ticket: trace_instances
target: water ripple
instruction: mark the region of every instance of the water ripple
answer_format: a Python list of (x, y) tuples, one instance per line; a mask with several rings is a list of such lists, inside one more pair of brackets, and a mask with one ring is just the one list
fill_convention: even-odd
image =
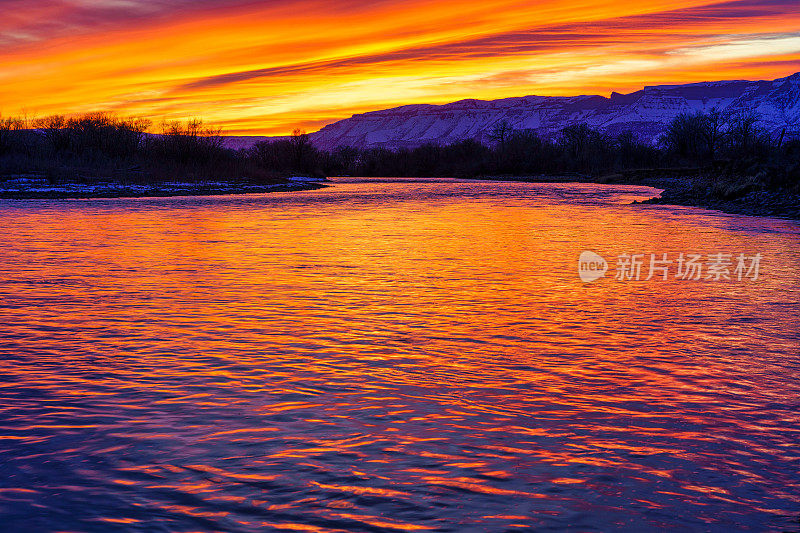
[[(0, 270), (0, 528), (4, 531), (470, 531), (575, 530), (795, 531), (800, 513), (800, 336), (796, 322), (800, 288), (800, 231), (790, 222), (723, 215), (683, 208), (626, 205), (653, 192), (632, 187), (413, 180), (339, 179), (332, 188), (317, 191), (229, 197), (7, 202), (0, 205), (4, 227)], [(577, 255), (587, 247), (610, 257), (622, 252), (761, 252), (765, 273), (759, 281), (715, 283), (673, 281), (581, 284), (574, 272)]]

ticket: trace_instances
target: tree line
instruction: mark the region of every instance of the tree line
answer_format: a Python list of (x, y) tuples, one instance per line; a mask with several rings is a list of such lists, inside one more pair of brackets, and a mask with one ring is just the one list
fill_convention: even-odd
[(297, 129), (290, 138), (260, 142), (250, 148), (237, 151), (225, 148), (221, 130), (207, 127), (200, 121), (162, 123), (159, 134), (146, 134), (152, 124), (141, 119), (122, 119), (106, 113), (95, 113), (73, 118), (55, 116), (33, 121), (0, 117), (0, 174), (35, 171), (58, 175), (103, 174), (188, 180), (245, 178), (259, 182), (292, 175), (322, 175), (444, 177), (517, 176), (581, 174), (587, 176), (599, 176), (634, 169), (661, 168), (712, 168), (717, 172), (755, 176), (769, 185), (797, 187), (800, 177), (800, 141), (765, 131), (757, 114), (750, 112), (729, 114), (715, 110), (680, 114), (669, 123), (656, 144), (643, 143), (630, 131), (613, 136), (584, 124), (567, 126), (554, 136), (544, 137), (532, 130), (514, 129), (505, 121), (495, 124), (486, 144), (470, 139), (444, 145), (430, 143), (414, 148), (386, 149), (341, 146), (327, 152), (314, 147), (308, 135)]
[(32, 120), (0, 116), (0, 175), (38, 174), (53, 180), (90, 181), (109, 179), (136, 182), (146, 182), (162, 180), (195, 181), (243, 179), (268, 182), (274, 181), (280, 176), (277, 172), (257, 166), (248, 155), (225, 148), (221, 129), (206, 126), (202, 120), (190, 120), (186, 122), (164, 122), (156, 134), (149, 134), (152, 124), (149, 120), (121, 118), (109, 113), (92, 113), (70, 118), (58, 115)]
[(580, 174), (588, 177), (606, 175), (628, 170), (660, 168), (709, 170), (723, 174), (757, 176), (769, 185), (797, 187), (800, 180), (800, 139), (786, 140), (784, 131), (775, 136), (760, 125), (760, 116), (751, 112), (727, 114), (713, 111), (680, 114), (669, 123), (655, 144), (642, 142), (630, 130), (613, 136), (584, 124), (570, 125), (553, 136), (544, 137), (532, 130), (511, 128), (507, 122), (500, 122), (493, 127), (487, 144), (469, 139), (446, 145), (427, 144), (414, 148), (401, 149), (341, 147), (328, 151), (316, 150), (304, 134), (296, 133), (293, 139), (260, 143), (252, 148), (252, 155), (264, 164), (292, 172), (361, 176), (441, 177), (520, 176)]

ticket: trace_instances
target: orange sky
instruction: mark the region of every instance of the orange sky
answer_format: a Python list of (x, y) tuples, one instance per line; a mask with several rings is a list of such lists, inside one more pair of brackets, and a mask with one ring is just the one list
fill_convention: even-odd
[(296, 0), (0, 0), (0, 113), (38, 115), (109, 110), (159, 121), (200, 117), (232, 134), (286, 134), (297, 126), (309, 131), (354, 113), (412, 103), (442, 103), (467, 98), (487, 99), (532, 94), (550, 95), (599, 94), (637, 90), (646, 84), (675, 83), (723, 79), (770, 79), (800, 71), (800, 3), (796, 0), (747, 0), (720, 2), (697, 0), (526, 0), (380, 0), (371, 2)]

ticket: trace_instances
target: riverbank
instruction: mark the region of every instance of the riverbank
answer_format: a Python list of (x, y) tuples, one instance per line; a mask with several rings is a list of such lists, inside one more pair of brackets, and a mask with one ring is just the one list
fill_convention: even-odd
[(664, 177), (645, 179), (636, 183), (657, 188), (663, 191), (660, 196), (640, 203), (690, 206), (721, 211), (727, 213), (754, 216), (765, 216), (800, 220), (800, 195), (783, 189), (772, 189), (765, 187), (752, 178), (735, 178), (731, 179)]
[[(690, 169), (650, 169), (630, 171), (597, 177), (582, 175), (542, 176), (486, 176), (475, 179), (495, 181), (513, 181), (547, 183), (567, 183), (572, 182), (647, 186), (662, 190), (660, 196), (637, 203), (692, 206), (735, 214), (776, 217), (800, 220), (800, 194), (780, 189), (769, 189), (754, 178), (718, 178), (693, 175)], [(0, 199), (66, 199), (144, 197), (201, 196), (297, 191), (324, 188), (327, 180), (303, 177), (296, 177), (270, 183), (257, 183), (245, 181), (158, 182), (142, 183), (115, 181), (95, 181), (83, 182), (71, 181), (53, 182), (37, 175), (20, 175), (0, 179)]]
[(574, 175), (552, 176), (487, 176), (478, 179), (548, 183), (566, 183), (570, 182), (648, 186), (662, 190), (660, 196), (637, 203), (648, 204), (681, 205), (721, 211), (726, 213), (756, 216), (767, 216), (800, 220), (800, 194), (780, 188), (769, 188), (754, 177), (723, 177), (704, 175), (696, 169), (646, 169), (625, 171), (615, 174), (600, 176)]
[(320, 189), (327, 186), (320, 180), (308, 178), (293, 178), (273, 183), (256, 183), (244, 181), (214, 181), (184, 182), (170, 181), (146, 183), (107, 181), (76, 182), (72, 181), (54, 183), (42, 177), (23, 175), (0, 181), (0, 199), (75, 199), (141, 197), (200, 196), (278, 192)]

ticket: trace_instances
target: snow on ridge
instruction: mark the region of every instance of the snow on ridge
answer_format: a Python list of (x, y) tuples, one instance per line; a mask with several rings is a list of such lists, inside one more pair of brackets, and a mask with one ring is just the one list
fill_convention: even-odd
[(800, 133), (800, 72), (770, 81), (731, 80), (674, 85), (647, 86), (641, 90), (626, 94), (613, 93), (608, 97), (597, 95), (561, 96), (554, 97), (533, 95), (492, 100), (466, 99), (441, 105), (415, 104), (357, 114), (326, 126), (310, 135), (311, 141), (320, 149), (332, 149), (339, 146), (407, 148), (430, 142), (444, 144), (469, 139), (490, 142), (490, 132), (498, 122), (507, 121), (514, 129), (531, 129), (544, 136), (552, 136), (568, 125), (584, 123), (614, 135), (629, 129), (643, 141), (654, 142), (667, 124), (680, 113), (716, 109), (726, 112), (750, 110), (760, 113), (764, 127), (776, 134), (785, 129), (788, 134)]

